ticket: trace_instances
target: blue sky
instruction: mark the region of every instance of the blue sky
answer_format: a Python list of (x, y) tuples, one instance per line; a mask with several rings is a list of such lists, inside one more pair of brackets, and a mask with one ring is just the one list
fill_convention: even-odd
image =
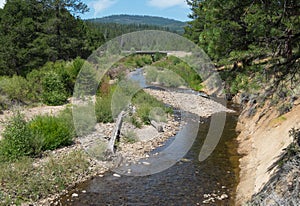
[(127, 14), (144, 15), (159, 16), (184, 21), (188, 21), (189, 19), (187, 16), (190, 11), (189, 7), (187, 5), (185, 0), (83, 0), (83, 2), (87, 4), (90, 9), (90, 12), (80, 16), (84, 19), (91, 18), (95, 18), (107, 16), (115, 14)]
[[(178, 20), (185, 21), (191, 20), (187, 16), (190, 10), (186, 3), (186, 0), (81, 0), (87, 4), (90, 9), (91, 10), (80, 17), (84, 19), (90, 18), (94, 18), (107, 16), (115, 14), (127, 14), (144, 15), (159, 16)], [(0, 0), (0, 8), (2, 8), (6, 0)]]

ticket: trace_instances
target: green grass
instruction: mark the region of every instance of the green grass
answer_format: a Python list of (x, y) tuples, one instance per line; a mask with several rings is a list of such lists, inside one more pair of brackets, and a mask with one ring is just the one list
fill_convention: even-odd
[(5, 161), (14, 161), (20, 158), (25, 156), (34, 157), (41, 155), (42, 152), (48, 150), (53, 150), (62, 147), (66, 146), (71, 145), (75, 136), (74, 128), (70, 126), (72, 124), (67, 121), (62, 115), (57, 117), (49, 116), (37, 116), (29, 121), (25, 120), (24, 116), (18, 112), (10, 119), (5, 127), (3, 134), (3, 140), (0, 141), (0, 160)]
[[(158, 68), (163, 68), (173, 72), (183, 79), (186, 84), (191, 88), (195, 90), (199, 91), (203, 89), (202, 80), (198, 73), (191, 67), (189, 65), (178, 58), (173, 56), (170, 56), (163, 59), (152, 64), (152, 66), (154, 66)], [(174, 81), (178, 81), (178, 77), (172, 80)]]
[(179, 75), (172, 71), (167, 69), (162, 69), (164, 68), (159, 69), (154, 67), (145, 67), (146, 75), (146, 80), (151, 83), (152, 82), (157, 82), (161, 85), (168, 87), (174, 87), (185, 86), (186, 84), (186, 83)]
[(154, 116), (155, 111), (161, 111), (162, 113), (161, 115), (172, 112), (172, 109), (168, 107), (165, 106), (164, 103), (163, 103), (152, 96), (148, 94), (143, 91), (139, 91), (133, 98), (132, 102), (137, 108), (137, 117), (141, 119), (144, 124), (150, 124), (151, 119), (151, 115)]
[(133, 131), (135, 130), (127, 130), (126, 132), (125, 130), (124, 137), (124, 141), (128, 143), (134, 143), (138, 141), (138, 139), (137, 134)]

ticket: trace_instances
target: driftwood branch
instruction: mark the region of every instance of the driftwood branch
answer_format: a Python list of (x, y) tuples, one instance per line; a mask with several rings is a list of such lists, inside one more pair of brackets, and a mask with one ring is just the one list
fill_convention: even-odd
[(113, 132), (112, 136), (108, 144), (108, 146), (107, 151), (111, 153), (112, 154), (114, 154), (114, 147), (116, 139), (120, 138), (119, 137), (122, 124), (123, 116), (124, 118), (125, 113), (123, 110), (118, 116), (116, 123), (116, 125)]
[(150, 122), (153, 127), (157, 129), (158, 132), (163, 132), (163, 126), (157, 122), (153, 120), (150, 121)]

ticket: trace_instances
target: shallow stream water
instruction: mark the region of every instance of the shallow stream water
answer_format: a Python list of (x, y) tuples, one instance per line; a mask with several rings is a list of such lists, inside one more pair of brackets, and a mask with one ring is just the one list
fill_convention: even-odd
[[(238, 161), (239, 157), (236, 150), (237, 146), (235, 129), (237, 121), (237, 114), (228, 114), (223, 134), (218, 145), (212, 154), (204, 162), (199, 162), (198, 157), (201, 148), (209, 128), (210, 119), (200, 123), (197, 137), (192, 147), (183, 160), (178, 162), (170, 168), (162, 172), (152, 175), (141, 177), (135, 177), (125, 176), (117, 177), (113, 176), (113, 172), (108, 172), (102, 177), (96, 177), (77, 186), (66, 195), (61, 197), (59, 201), (62, 205), (117, 205), (115, 206), (124, 205), (203, 205), (203, 201), (209, 199), (206, 195), (217, 196), (224, 194), (228, 195), (228, 198), (221, 200), (216, 200), (205, 205), (234, 205), (235, 193), (236, 186), (238, 182)], [(75, 193), (80, 195), (74, 198), (70, 197)], [(193, 125), (188, 128), (193, 130)]]
[[(87, 205), (96, 206), (111, 205), (115, 206), (128, 205), (135, 205), (139, 206), (146, 205), (174, 205), (178, 206), (203, 205), (206, 200), (208, 205), (234, 205), (236, 187), (238, 182), (239, 166), (239, 156), (237, 152), (237, 143), (236, 138), (238, 134), (235, 130), (238, 117), (237, 113), (233, 114), (231, 113), (226, 115), (226, 121), (222, 136), (218, 144), (213, 152), (206, 160), (201, 162), (198, 160), (199, 154), (209, 129), (211, 118), (199, 120), (189, 113), (185, 117), (187, 124), (176, 136), (167, 140), (164, 146), (155, 150), (154, 152), (160, 152), (173, 143), (176, 138), (184, 139), (195, 133), (197, 136), (191, 148), (182, 160), (166, 170), (152, 175), (142, 176), (127, 176), (115, 177), (113, 171), (105, 173), (103, 177), (96, 177), (77, 186), (59, 199), (59, 205), (83, 206)], [(142, 70), (137, 70), (130, 78), (139, 81), (141, 87), (147, 86), (142, 76)], [(229, 105), (232, 110), (239, 110), (235, 105)], [(221, 200), (217, 199), (223, 195), (223, 197), (229, 196)], [(78, 197), (71, 197), (74, 193), (78, 194)]]

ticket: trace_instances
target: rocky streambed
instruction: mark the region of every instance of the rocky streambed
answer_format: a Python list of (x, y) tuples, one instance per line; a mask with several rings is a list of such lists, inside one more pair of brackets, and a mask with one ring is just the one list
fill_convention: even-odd
[[(146, 127), (135, 131), (141, 135), (140, 140), (132, 144), (121, 141), (118, 146), (117, 161), (108, 166), (109, 162), (102, 161), (104, 167), (108, 168), (107, 172), (96, 175), (89, 180), (79, 184), (51, 203), (53, 205), (204, 205), (233, 205), (235, 197), (235, 190), (238, 179), (238, 161), (239, 157), (236, 150), (237, 146), (235, 128), (237, 120), (237, 115), (225, 107), (211, 100), (195, 95), (146, 89), (147, 92), (166, 103), (182, 110), (184, 109), (189, 111), (181, 113), (183, 120), (175, 120), (175, 116), (169, 116), (167, 123), (164, 124), (164, 133), (159, 133)], [(216, 112), (228, 112), (224, 131), (219, 143), (211, 155), (204, 161), (198, 161), (199, 153), (204, 143), (210, 127), (211, 119), (208, 117)], [(188, 152), (184, 155), (168, 168), (164, 169), (159, 172), (147, 175), (134, 175), (134, 170), (142, 168), (142, 172), (150, 170), (161, 159), (161, 154), (180, 138), (182, 144), (190, 144), (189, 139), (193, 135), (197, 135)], [(99, 137), (100, 132), (96, 132), (89, 137), (86, 142), (81, 141), (83, 148), (93, 142), (93, 137)], [(104, 139), (112, 133), (113, 124), (110, 127), (103, 136), (103, 141), (108, 141)], [(99, 125), (98, 130), (104, 129), (103, 125)], [(181, 150), (176, 151), (177, 147), (173, 147), (175, 153)], [(148, 137), (143, 139), (144, 133)], [(151, 135), (148, 134), (149, 130)]]

